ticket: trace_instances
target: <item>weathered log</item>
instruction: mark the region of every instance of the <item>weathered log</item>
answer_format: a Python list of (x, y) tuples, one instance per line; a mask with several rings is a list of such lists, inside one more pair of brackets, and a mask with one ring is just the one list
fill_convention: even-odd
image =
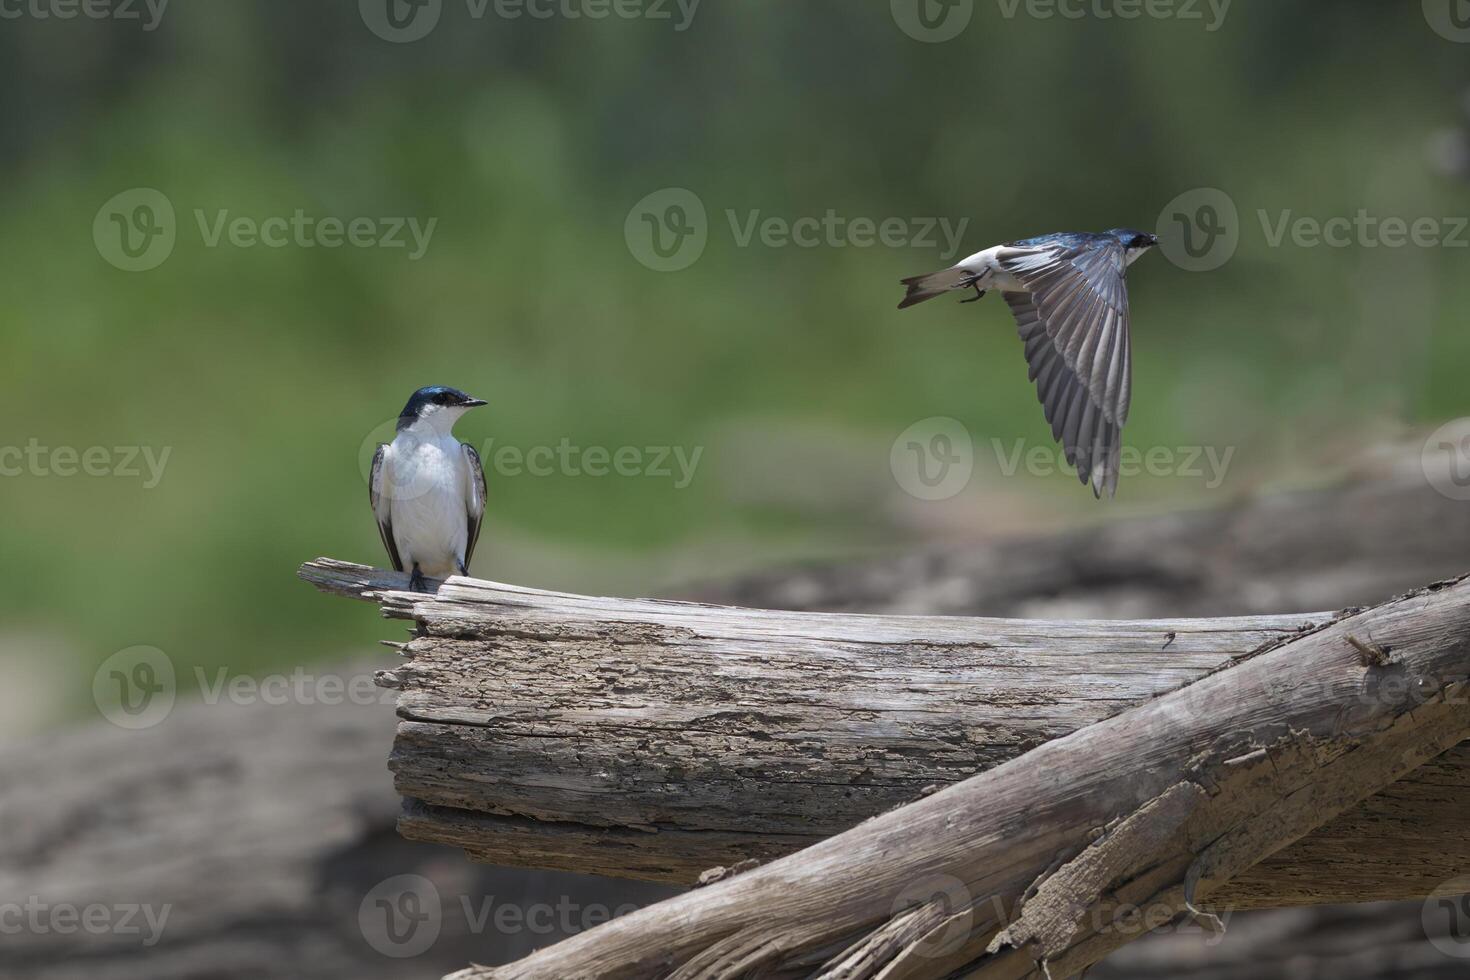
[[(383, 765), (393, 741), (391, 693), (372, 688), (371, 677), (385, 657), (310, 669), (312, 678), (341, 680), (338, 693), (283, 703), (182, 700), (165, 719), (150, 729), (124, 730), (105, 721), (9, 743), (0, 749), (0, 977), (33, 980), (195, 980), (201, 977), (297, 980), (390, 980), (440, 974), (469, 962), (502, 962), (568, 933), (557, 916), (546, 931), (476, 929), (463, 913), (465, 900), (477, 911), (488, 898), (523, 909), (566, 901), (612, 908), (668, 895), (669, 889), (569, 875), (537, 875), (484, 865), (464, 867), (455, 855), (404, 840), (392, 831), (401, 806)], [(410, 961), (387, 954), (364, 903), (377, 883), (409, 873), (437, 885), (445, 922), (433, 947)], [(109, 928), (95, 928), (81, 916), (86, 909), (102, 910)]]
[[(460, 845), (478, 860), (688, 883), (708, 868), (786, 854), (1194, 680), (1333, 619), (1327, 614), (1221, 620), (1050, 623), (929, 617), (881, 617), (770, 612), (641, 600), (594, 599), (455, 578), (431, 596), (397, 592), (402, 576), (321, 559), (303, 568), (304, 577), (330, 592), (377, 599), (389, 615), (417, 618), (420, 635), (407, 646), (408, 662), (382, 676), (399, 690), (399, 729), (391, 765), (398, 790), (410, 801), (399, 830), (410, 838)], [(1236, 907), (1418, 897), (1442, 881), (1447, 864), (1470, 870), (1470, 850), (1453, 807), (1470, 805), (1469, 751), (1451, 756), (1417, 797), (1412, 782), (1363, 805), (1336, 827), (1254, 873), (1228, 900)], [(1340, 842), (1366, 826), (1391, 839), (1367, 858)]]
[(1470, 584), (1459, 580), (1346, 617), (1168, 694), (1032, 750), (1021, 757), (788, 857), (614, 921), (504, 968), (463, 970), (455, 978), (497, 980), (734, 977), (885, 978), (1071, 976), (1158, 924), (1189, 915), (1209, 923), (1196, 904), (1220, 897), (1223, 884), (1470, 736)]

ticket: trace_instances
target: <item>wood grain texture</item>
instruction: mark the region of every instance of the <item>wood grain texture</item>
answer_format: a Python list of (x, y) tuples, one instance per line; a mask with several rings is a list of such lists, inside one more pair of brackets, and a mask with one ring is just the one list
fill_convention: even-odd
[[(410, 801), (399, 830), (410, 838), (460, 846), (478, 860), (688, 883), (708, 868), (786, 854), (1230, 665), (1253, 652), (1332, 622), (1329, 614), (1176, 621), (1043, 623), (1009, 620), (805, 614), (638, 600), (595, 599), (454, 578), (434, 596), (402, 594), (400, 576), (324, 560), (308, 565), (302, 574), (328, 591), (374, 599), (392, 616), (417, 618), (420, 635), (406, 647), (407, 661), (381, 678), (400, 690), (398, 735), (392, 761), (397, 787)], [(1454, 755), (1412, 795), (1417, 775), (1345, 818), (1359, 821), (1282, 855), (1227, 895), (1235, 908), (1421, 896), (1442, 880), (1447, 863), (1470, 871), (1470, 849), (1450, 811), (1470, 805), (1470, 758)], [(1382, 848), (1366, 861), (1351, 851), (1350, 837), (1364, 826), (1376, 828)], [(1447, 818), (1426, 824), (1421, 810)]]
[[(1032, 750), (1025, 755), (788, 857), (615, 921), (501, 969), (468, 969), (455, 977), (497, 980), (734, 977), (890, 978), (1071, 976), (1148, 930), (1118, 917), (1120, 908), (1162, 911), (1162, 922), (1194, 914), (1195, 904), (1218, 896), (1226, 883), (1470, 736), (1470, 583), (1444, 584), (1351, 616)], [(1389, 659), (1366, 663), (1361, 647), (1371, 644)]]
[[(393, 831), (402, 806), (385, 769), (393, 732), (392, 692), (372, 688), (372, 673), (390, 659), (379, 658), (311, 668), (313, 678), (337, 678), (362, 696), (244, 703), (185, 698), (155, 727), (128, 731), (104, 721), (0, 745), (0, 977), (30, 980), (301, 980), (402, 980), (439, 975), (469, 962), (502, 962), (568, 933), (558, 925), (549, 933), (472, 931), (461, 915), (461, 899), (527, 906), (560, 901), (562, 894), (612, 907), (666, 896), (669, 889), (645, 884), (465, 864), (458, 855), (404, 840)], [(405, 874), (423, 876), (439, 888), (448, 921), (433, 948), (410, 960), (389, 957), (369, 942), (362, 903), (377, 883)], [(47, 925), (52, 909), (114, 908), (120, 929), (35, 928), (31, 909)], [(152, 935), (143, 907), (158, 919), (160, 934)]]

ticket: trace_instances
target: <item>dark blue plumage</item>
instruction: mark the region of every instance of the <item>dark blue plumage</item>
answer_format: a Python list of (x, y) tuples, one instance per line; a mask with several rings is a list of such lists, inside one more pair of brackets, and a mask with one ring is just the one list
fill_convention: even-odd
[(461, 390), (444, 386), (426, 386), (415, 391), (406, 404), (398, 419), (396, 429), (400, 431), (409, 426), (422, 415), (425, 408), (431, 405), (444, 407), (451, 406), (472, 407), (486, 405), (485, 401), (471, 397)]
[(1060, 232), (1007, 243), (1013, 247), (1034, 248), (1061, 248), (1080, 251), (1092, 245), (1101, 244), (1111, 245), (1115, 240), (1128, 248), (1147, 248), (1157, 244), (1157, 238), (1149, 233), (1127, 228), (1116, 228), (1100, 234), (1077, 232)]

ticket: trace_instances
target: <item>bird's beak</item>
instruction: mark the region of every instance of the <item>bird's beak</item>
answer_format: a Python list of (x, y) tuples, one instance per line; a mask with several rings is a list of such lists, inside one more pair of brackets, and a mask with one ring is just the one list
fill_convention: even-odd
[(1150, 247), (1154, 247), (1159, 245), (1160, 241), (1159, 236), (1151, 234), (1149, 237), (1150, 241)]
[(479, 407), (488, 404), (485, 400), (475, 398), (471, 398), (463, 403), (464, 407)]

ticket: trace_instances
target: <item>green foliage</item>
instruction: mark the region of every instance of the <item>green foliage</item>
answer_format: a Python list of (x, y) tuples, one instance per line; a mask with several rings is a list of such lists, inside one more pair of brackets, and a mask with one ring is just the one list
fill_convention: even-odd
[[(346, 653), (388, 633), (365, 610), (318, 598), (291, 573), (315, 554), (381, 562), (360, 465), (366, 439), (419, 384), (451, 383), (491, 401), (461, 425), (460, 436), (481, 446), (703, 447), (695, 480), (491, 473), (491, 512), (476, 573), (529, 584), (636, 592), (769, 561), (912, 544), (918, 534), (1001, 532), (1016, 520), (1103, 519), (1139, 504), (1207, 505), (1280, 473), (1305, 473), (1375, 422), (1416, 423), (1466, 411), (1463, 250), (1270, 247), (1258, 214), (1448, 216), (1467, 213), (1465, 184), (1434, 173), (1425, 149), (1432, 132), (1459, 124), (1465, 50), (1428, 30), (1414, 5), (1237, 4), (1219, 32), (1179, 21), (1007, 20), (983, 1), (962, 38), (931, 46), (903, 35), (884, 3), (770, 2), (702, 6), (687, 32), (657, 21), (472, 20), (451, 0), (438, 31), (418, 44), (388, 45), (366, 31), (351, 4), (195, 2), (170, 9), (159, 31), (83, 22), (9, 22), (0, 38), (9, 137), (0, 197), (6, 445), (169, 447), (171, 455), (158, 487), (119, 477), (5, 477), (0, 545), (10, 570), (0, 612), (15, 628), (63, 634), (77, 652), (70, 708), (86, 707), (91, 669), (114, 650), (142, 642), (166, 649), (180, 665), (253, 672)], [(955, 416), (985, 449), (992, 439), (1050, 445), (1004, 304), (938, 302), (898, 315), (896, 279), (941, 265), (936, 247), (740, 247), (726, 215), (967, 218), (966, 250), (1043, 231), (1153, 225), (1175, 194), (1207, 185), (1227, 190), (1242, 213), (1242, 247), (1223, 269), (1196, 275), (1151, 256), (1132, 274), (1136, 352), (1133, 445), (1238, 447), (1226, 486), (1145, 477), (1126, 481), (1118, 504), (1096, 505), (1069, 476), (1001, 481), (992, 459), (955, 511), (904, 499), (887, 472), (892, 439), (919, 418)], [(263, 217), (437, 217), (430, 249), (419, 262), (393, 249), (207, 247), (195, 214)], [(178, 211), (178, 245), (157, 270), (128, 274), (100, 259), (89, 232), (102, 201), (138, 185), (163, 190)], [(709, 247), (690, 269), (655, 273), (630, 256), (622, 231), (633, 202), (662, 187), (689, 187), (709, 210)]]

